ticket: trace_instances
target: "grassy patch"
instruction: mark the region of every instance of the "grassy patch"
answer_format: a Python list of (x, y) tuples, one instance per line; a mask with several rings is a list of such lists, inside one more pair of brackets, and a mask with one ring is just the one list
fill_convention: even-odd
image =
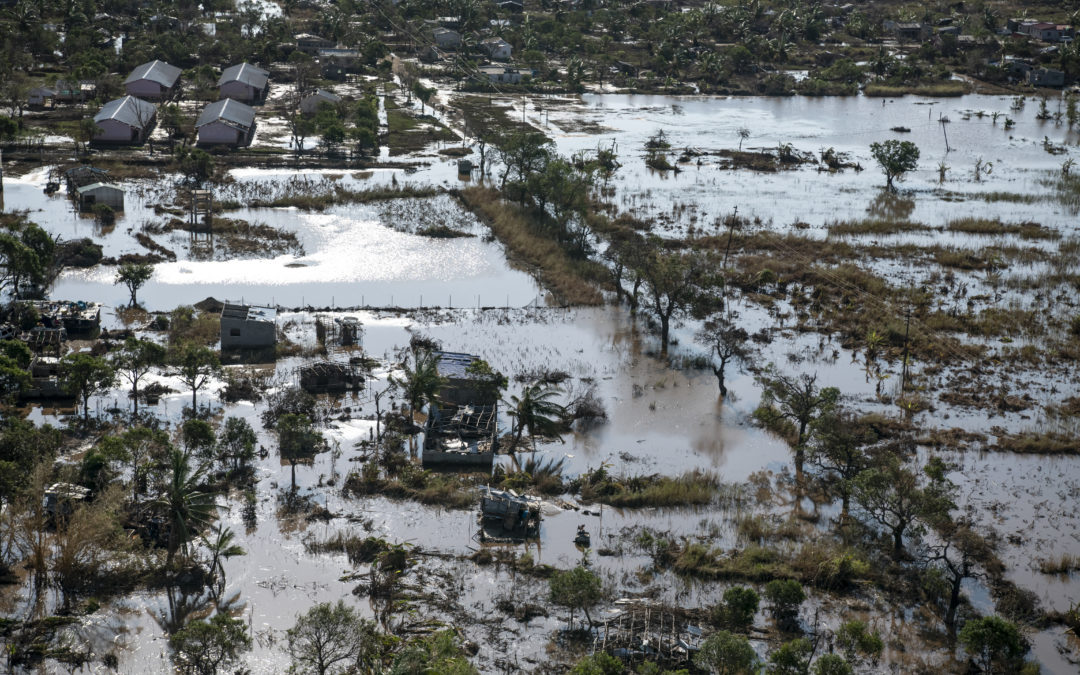
[(999, 435), (997, 445), (993, 448), (1002, 451), (1025, 454), (1071, 455), (1080, 454), (1080, 440), (1071, 435), (1052, 431), (1032, 431), (1015, 434), (1007, 434)]
[(611, 506), (626, 508), (707, 505), (719, 494), (720, 484), (716, 475), (695, 470), (675, 477), (657, 475), (626, 477), (611, 476), (602, 468), (583, 475), (575, 486), (579, 489), (581, 500), (588, 502), (598, 501)]
[(373, 537), (359, 537), (355, 535), (339, 533), (329, 539), (320, 541), (314, 540), (305, 541), (305, 548), (312, 553), (345, 553), (352, 565), (374, 562), (379, 554), (389, 550), (390, 546), (385, 540)]
[(516, 206), (501, 199), (498, 192), (490, 188), (470, 187), (457, 193), (464, 205), (486, 223), (498, 239), (505, 245), (513, 259), (526, 265), (533, 270), (543, 284), (563, 303), (574, 305), (602, 305), (603, 298), (599, 290), (586, 279), (588, 273), (581, 267), (588, 263), (573, 260), (555, 241), (537, 234), (529, 216)]
[(864, 89), (864, 94), (869, 97), (898, 97), (908, 95), (931, 97), (955, 97), (962, 96), (970, 92), (971, 88), (969, 84), (962, 81), (950, 80), (945, 82), (891, 85), (874, 83), (866, 85)]
[(835, 222), (827, 225), (827, 229), (830, 236), (877, 235), (881, 236), (909, 232), (917, 232), (934, 231), (934, 228), (924, 224), (915, 222), (872, 219), (867, 220)]
[(451, 142), (459, 140), (457, 135), (432, 116), (414, 116), (401, 110), (387, 110), (388, 134), (387, 143), (389, 147), (391, 156), (399, 155), (419, 151), (433, 143), (442, 141)]
[(395, 499), (408, 499), (431, 505), (438, 505), (453, 509), (468, 509), (477, 506), (478, 498), (474, 488), (482, 482), (491, 480), (489, 476), (478, 474), (439, 474), (424, 470), (408, 462), (397, 476), (383, 478), (377, 471), (351, 472), (347, 478), (344, 487), (345, 493), (360, 496), (379, 495)]
[(1068, 574), (1074, 571), (1080, 570), (1080, 556), (1065, 553), (1056, 558), (1048, 559), (1040, 561), (1039, 566), (1040, 571), (1045, 574)]
[(364, 190), (351, 190), (335, 184), (329, 191), (313, 194), (293, 192), (268, 200), (254, 199), (246, 205), (253, 208), (266, 207), (274, 208), (291, 207), (311, 211), (321, 211), (336, 205), (356, 203), (369, 203), (404, 198), (417, 198), (430, 197), (439, 193), (439, 189), (434, 187), (414, 187), (410, 186), (375, 188)]
[(1043, 239), (1060, 239), (1062, 235), (1058, 231), (1046, 228), (1035, 222), (1009, 223), (1004, 223), (998, 219), (970, 217), (951, 221), (945, 226), (949, 231), (985, 235), (1016, 235), (1024, 239), (1034, 240)]

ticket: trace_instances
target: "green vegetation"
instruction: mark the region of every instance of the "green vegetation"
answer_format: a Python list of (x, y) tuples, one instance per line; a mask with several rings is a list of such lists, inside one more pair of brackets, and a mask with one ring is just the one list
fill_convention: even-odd
[(704, 505), (711, 503), (718, 495), (721, 487), (718, 478), (713, 474), (694, 470), (675, 477), (658, 475), (623, 477), (609, 475), (605, 468), (600, 467), (582, 475), (574, 485), (580, 492), (581, 499), (587, 502), (598, 501), (611, 506), (626, 508)]

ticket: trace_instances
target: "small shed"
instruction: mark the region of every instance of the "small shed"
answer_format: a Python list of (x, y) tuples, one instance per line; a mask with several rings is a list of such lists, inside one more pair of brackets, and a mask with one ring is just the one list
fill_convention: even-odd
[(142, 144), (151, 132), (156, 116), (156, 108), (153, 104), (130, 95), (106, 103), (93, 119), (97, 128), (94, 138), (95, 143), (128, 144)]
[(123, 83), (127, 94), (146, 99), (163, 100), (169, 98), (176, 90), (181, 74), (181, 69), (159, 60), (155, 60), (136, 67)]
[(520, 495), (512, 490), (501, 490), (484, 486), (480, 490), (481, 498), (480, 507), (481, 517), (485, 526), (483, 534), (489, 534), (494, 527), (496, 536), (529, 537), (538, 535), (541, 516), (541, 500)]
[(31, 107), (43, 108), (48, 107), (54, 107), (56, 102), (58, 91), (52, 87), (39, 87), (31, 88), (28, 95), (28, 105)]
[(260, 103), (265, 101), (269, 86), (269, 72), (247, 63), (242, 63), (225, 69), (218, 81), (219, 92), (222, 99), (228, 98), (247, 103)]
[(255, 131), (255, 110), (246, 104), (230, 99), (223, 99), (207, 106), (198, 119), (196, 125), (198, 145), (217, 145), (246, 146), (251, 142)]
[(317, 393), (359, 391), (363, 385), (364, 379), (363, 375), (353, 364), (324, 361), (306, 365), (300, 368), (298, 372), (299, 385), (301, 389), (310, 393)]
[(327, 90), (320, 88), (302, 99), (300, 105), (301, 112), (306, 115), (312, 115), (316, 113), (320, 105), (324, 103), (335, 105), (341, 101), (341, 97)]
[(479, 78), (483, 81), (492, 83), (513, 84), (517, 84), (521, 83), (523, 75), (518, 69), (502, 66), (483, 66), (478, 69)]
[(276, 310), (272, 308), (235, 304), (226, 302), (221, 313), (220, 329), (221, 345), (222, 349), (235, 348), (249, 348), (258, 349), (272, 347), (276, 344)]
[(85, 211), (92, 210), (97, 204), (104, 204), (115, 210), (124, 211), (124, 191), (119, 186), (109, 183), (98, 182), (79, 187), (75, 190), (80, 210)]
[(87, 500), (91, 493), (89, 489), (73, 483), (61, 482), (54, 484), (44, 491), (44, 505), (46, 512), (53, 516), (67, 516), (73, 512), (75, 503)]

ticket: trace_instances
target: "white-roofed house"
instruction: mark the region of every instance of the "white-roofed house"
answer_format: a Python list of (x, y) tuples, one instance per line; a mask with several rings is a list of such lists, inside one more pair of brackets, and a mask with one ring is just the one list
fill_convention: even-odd
[(196, 124), (198, 145), (217, 145), (246, 146), (251, 142), (255, 129), (255, 110), (246, 104), (230, 99), (223, 99), (207, 106), (200, 115)]
[(145, 99), (162, 100), (169, 98), (177, 89), (181, 73), (181, 69), (159, 60), (155, 60), (136, 67), (124, 82), (125, 92), (129, 95)]
[(150, 103), (130, 95), (106, 103), (93, 119), (97, 129), (94, 136), (94, 143), (129, 144), (140, 144), (145, 141), (152, 129), (156, 116), (156, 107)]
[(301, 100), (300, 107), (301, 112), (306, 115), (312, 115), (316, 113), (320, 105), (324, 103), (335, 105), (341, 101), (341, 97), (331, 92), (324, 89), (318, 89), (314, 92), (306, 96)]
[(500, 37), (493, 37), (483, 40), (480, 44), (481, 48), (484, 49), (492, 60), (503, 61), (510, 60), (512, 53), (512, 46)]
[(246, 103), (260, 103), (265, 101), (269, 86), (269, 72), (247, 63), (242, 63), (225, 69), (218, 81), (219, 91), (221, 99), (228, 98)]

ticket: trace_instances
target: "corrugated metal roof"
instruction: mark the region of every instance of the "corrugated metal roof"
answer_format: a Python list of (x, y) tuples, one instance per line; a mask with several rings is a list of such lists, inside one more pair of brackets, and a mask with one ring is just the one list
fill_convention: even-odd
[(167, 88), (171, 87), (175, 84), (181, 73), (181, 69), (159, 60), (155, 60), (136, 67), (124, 82), (125, 85), (139, 80), (150, 80), (158, 83)]
[(151, 121), (156, 113), (156, 107), (150, 103), (129, 95), (106, 103), (94, 118), (95, 123), (110, 119), (114, 119), (135, 128), (142, 129)]
[(231, 125), (239, 126), (248, 129), (253, 126), (256, 111), (251, 107), (229, 98), (218, 101), (207, 106), (200, 115), (196, 124), (196, 128), (218, 121), (223, 121)]
[(326, 102), (336, 103), (342, 101), (341, 97), (327, 90), (319, 88), (307, 98), (314, 97)]
[(95, 191), (101, 188), (111, 189), (123, 192), (123, 189), (114, 184), (98, 182), (76, 188), (77, 193), (81, 195), (87, 193)]
[(237, 81), (253, 87), (257, 89), (261, 89), (266, 86), (268, 79), (269, 72), (247, 63), (242, 63), (225, 69), (218, 81), (218, 87), (228, 82)]
[(471, 364), (480, 358), (471, 354), (440, 351), (436, 351), (433, 353), (437, 360), (437, 370), (440, 376), (449, 378), (464, 379), (470, 376), (465, 372)]

